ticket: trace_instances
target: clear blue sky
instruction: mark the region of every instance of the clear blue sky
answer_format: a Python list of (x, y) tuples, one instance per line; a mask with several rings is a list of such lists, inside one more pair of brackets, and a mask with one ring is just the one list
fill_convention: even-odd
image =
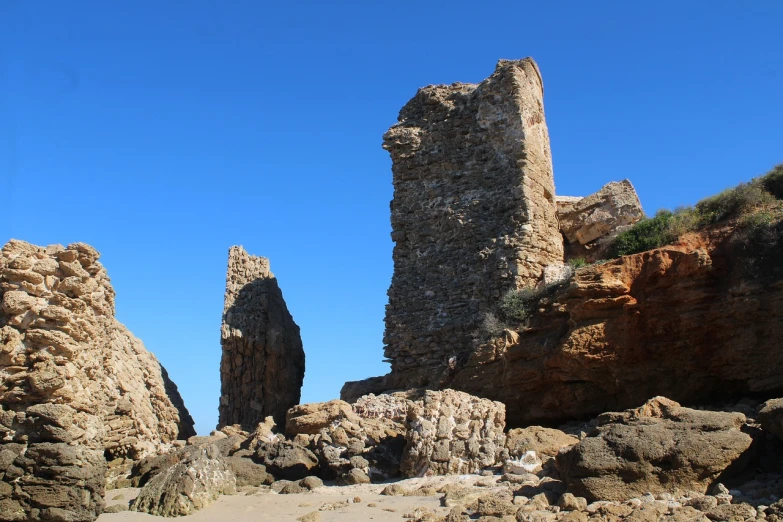
[(392, 195), (390, 161), (380, 138), (418, 87), (434, 83), (477, 82), (491, 74), (498, 59), (534, 56), (542, 71), (558, 194), (587, 195), (611, 180), (632, 179), (648, 212), (691, 202), (764, 172), (783, 159), (783, 1), (739, 1), (385, 2), (21, 1), (0, 0), (0, 242), (12, 237), (40, 244), (86, 241), (99, 249), (117, 292), (117, 315), (169, 369), (202, 433), (215, 428), (219, 390), (219, 335), (228, 247), (235, 244), (270, 259), (290, 309), (301, 329), (307, 357), (303, 402), (336, 398), (343, 382), (386, 373), (382, 358), (383, 313), (392, 270), (388, 203)]

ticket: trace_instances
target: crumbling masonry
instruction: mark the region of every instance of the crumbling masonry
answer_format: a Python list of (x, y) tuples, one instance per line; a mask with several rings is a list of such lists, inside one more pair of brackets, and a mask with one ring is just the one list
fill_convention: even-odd
[(394, 198), (391, 207), (394, 271), (386, 314), (385, 355), (392, 365), (391, 381), (384, 386), (437, 386), (447, 378), (449, 369), (471, 350), (473, 336), (484, 314), (507, 290), (533, 285), (541, 279), (544, 267), (563, 263), (563, 242), (557, 221), (551, 153), (543, 105), (543, 84), (536, 62), (529, 58), (516, 61), (500, 60), (493, 74), (478, 85), (458, 83), (424, 87), (401, 110), (398, 122), (384, 135), (384, 148), (389, 151), (393, 161)]

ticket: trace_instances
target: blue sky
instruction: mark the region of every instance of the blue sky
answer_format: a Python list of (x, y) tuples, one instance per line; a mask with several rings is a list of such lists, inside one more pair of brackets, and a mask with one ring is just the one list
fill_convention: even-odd
[(380, 138), (420, 85), (479, 81), (491, 74), (498, 59), (534, 56), (542, 71), (558, 195), (587, 195), (611, 180), (632, 179), (647, 212), (689, 203), (762, 173), (783, 160), (783, 3), (777, 0), (658, 2), (373, 2), (27, 1), (0, 0), (0, 242), (14, 237), (39, 244), (87, 242), (99, 249), (117, 292), (117, 316), (159, 357), (179, 387), (201, 433), (215, 428), (219, 393), (220, 325), (228, 247), (241, 243), (251, 254), (268, 256), (290, 309), (302, 331), (307, 358), (303, 402), (336, 398), (343, 382), (386, 373), (382, 358), (383, 313), (392, 270), (388, 203), (392, 196), (390, 161)]

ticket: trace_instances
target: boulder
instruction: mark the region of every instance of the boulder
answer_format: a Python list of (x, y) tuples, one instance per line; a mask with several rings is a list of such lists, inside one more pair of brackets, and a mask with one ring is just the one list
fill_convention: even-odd
[(286, 414), (286, 434), (290, 437), (300, 434), (317, 434), (320, 430), (329, 426), (338, 421), (347, 420), (357, 424), (359, 417), (354, 412), (351, 405), (341, 400), (334, 400), (323, 403), (311, 403), (295, 406), (289, 409)]
[(251, 486), (258, 487), (258, 486), (271, 484), (274, 480), (273, 476), (266, 472), (266, 466), (254, 462), (249, 458), (229, 456), (224, 458), (227, 468), (231, 470), (236, 477), (236, 487)]
[(783, 398), (769, 400), (762, 404), (758, 409), (757, 420), (760, 424), (762, 429), (783, 439)]
[(260, 444), (256, 450), (255, 458), (266, 466), (266, 470), (277, 478), (293, 481), (302, 479), (309, 475), (314, 475), (318, 473), (319, 460), (314, 453), (308, 449), (292, 442), (284, 440), (269, 444)]
[(221, 395), (219, 405), (219, 427), (237, 424), (244, 430), (251, 431), (268, 416), (272, 416), (277, 424), (283, 425), (287, 410), (299, 402), (305, 367), (305, 358), (299, 329), (289, 312), (267, 258), (248, 255), (241, 246), (232, 246), (229, 251), (224, 308), (221, 330)]
[(555, 429), (538, 426), (532, 426), (525, 428), (517, 428), (509, 430), (506, 434), (506, 440), (505, 447), (508, 449), (510, 457), (515, 458), (521, 457), (529, 451), (533, 451), (543, 460), (547, 460), (555, 457), (561, 448), (571, 446), (579, 442), (577, 438), (562, 431)]
[(503, 431), (505, 426), (505, 406), (501, 403), (479, 398), (465, 393), (452, 390), (426, 391), (422, 402), (415, 402), (410, 405), (406, 419), (407, 443), (401, 465), (401, 472), (408, 477), (436, 475), (476, 473), (503, 461), (505, 438)]
[(236, 490), (236, 478), (217, 448), (213, 445), (199, 448), (186, 458), (153, 477), (142, 489), (132, 505), (131, 510), (165, 517), (186, 516), (209, 505), (222, 494), (233, 494)]
[(557, 213), (561, 231), (567, 242), (567, 257), (585, 257), (589, 262), (597, 260), (606, 255), (610, 240), (625, 228), (644, 218), (644, 213), (638, 196), (631, 182), (627, 179), (620, 182), (610, 182), (592, 195), (582, 198), (576, 198), (557, 196), (556, 200), (558, 209)]
[(655, 398), (642, 408), (598, 417), (599, 426), (580, 442), (557, 455), (557, 466), (570, 492), (590, 500), (624, 500), (649, 493), (705, 493), (712, 483), (732, 465), (735, 471), (740, 470), (752, 442), (751, 437), (740, 430), (746, 420), (743, 414), (705, 411), (689, 409), (663, 398)]

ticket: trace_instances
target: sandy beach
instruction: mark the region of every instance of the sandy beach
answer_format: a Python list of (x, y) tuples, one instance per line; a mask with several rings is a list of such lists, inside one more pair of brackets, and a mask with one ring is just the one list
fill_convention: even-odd
[[(324, 486), (307, 493), (291, 494), (277, 494), (266, 488), (253, 492), (220, 497), (216, 502), (204, 509), (181, 519), (196, 522), (208, 522), (229, 521), (235, 522), (266, 521), (283, 522), (294, 521), (308, 513), (318, 512), (320, 518), (312, 518), (323, 522), (372, 520), (377, 521), (401, 521), (418, 508), (430, 510), (442, 516), (448, 513), (450, 508), (439, 505), (442, 494), (399, 496), (388, 496), (379, 494), (389, 483), (346, 486)], [(459, 475), (408, 479), (395, 482), (408, 490), (414, 491), (423, 487), (438, 489), (449, 483), (473, 485), (476, 481), (487, 478), (476, 475)], [(163, 520), (163, 518), (142, 513), (126, 511), (117, 513), (104, 513), (98, 518), (98, 522), (141, 521)], [(138, 488), (126, 488), (107, 491), (106, 506), (129, 503), (138, 493)]]

